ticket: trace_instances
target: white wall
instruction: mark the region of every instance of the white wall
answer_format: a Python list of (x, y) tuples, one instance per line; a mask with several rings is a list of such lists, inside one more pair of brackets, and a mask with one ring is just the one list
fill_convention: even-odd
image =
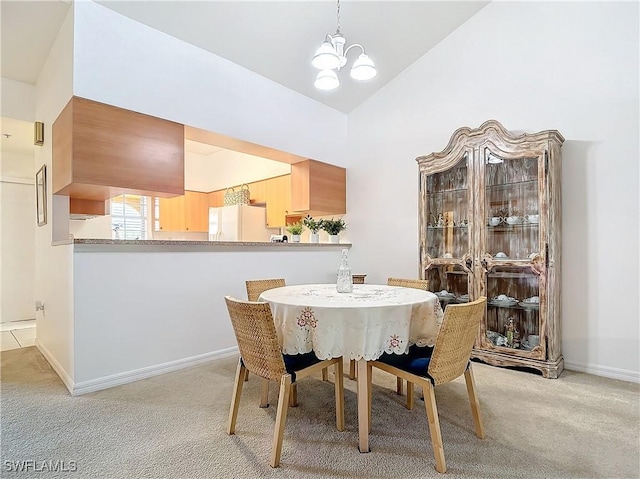
[(31, 122), (36, 121), (35, 111), (36, 93), (35, 86), (2, 77), (0, 81), (2, 117), (6, 117)]
[(289, 164), (245, 154), (229, 150), (220, 150), (208, 155), (189, 153), (185, 153), (185, 189), (195, 191), (210, 192), (226, 188), (244, 183), (248, 183), (291, 173), (291, 168)]
[(69, 220), (69, 232), (74, 238), (93, 239), (111, 239), (112, 235), (112, 219), (110, 215), (103, 216), (98, 216), (94, 218), (83, 220)]
[[(444, 149), (453, 131), (462, 126), (477, 127), (485, 120), (497, 119), (509, 130), (533, 132), (557, 128), (566, 139), (563, 148), (562, 346), (567, 368), (639, 382), (638, 233), (639, 59), (638, 2), (492, 2), (349, 116), (348, 208), (354, 259), (377, 258), (366, 266), (367, 280), (382, 281), (389, 275), (418, 275), (417, 190), (418, 171), (415, 157)], [(393, 234), (393, 255), (389, 252), (388, 230)]]
[(51, 246), (52, 238), (61, 239), (68, 235), (69, 202), (67, 197), (52, 196), (52, 124), (72, 96), (73, 32), (73, 11), (70, 9), (40, 74), (36, 88), (36, 117), (45, 124), (45, 144), (36, 150), (35, 164), (39, 167), (45, 163), (47, 168), (47, 225), (35, 228), (35, 300), (41, 300), (45, 305), (45, 311), (36, 313), (37, 336), (36, 344), (59, 374), (64, 382), (68, 384), (73, 376), (73, 308), (72, 265), (73, 258), (71, 246)]
[[(34, 157), (3, 150), (0, 160), (0, 322), (21, 319), (29, 319), (34, 317), (34, 306), (33, 302), (35, 269), (34, 260), (35, 205), (33, 179), (35, 175), (34, 166)], [(36, 91), (34, 86), (4, 78), (0, 78), (1, 100), (1, 117), (31, 122), (35, 121), (35, 103)]]
[(71, 390), (75, 393), (83, 393), (144, 377), (222, 354), (231, 349), (235, 354), (236, 343), (224, 301), (225, 294), (246, 299), (245, 281), (249, 279), (284, 277), (289, 284), (334, 282), (341, 252), (340, 246), (294, 247), (249, 247), (205, 246), (167, 247), (76, 245), (74, 257), (75, 303), (76, 372)]
[(34, 251), (34, 230), (36, 225), (34, 184), (33, 180), (7, 180), (3, 178), (0, 182), (0, 220), (1, 224), (0, 247), (0, 273), (1, 277), (0, 298), (0, 322), (5, 322), (35, 318), (34, 303), (34, 282), (35, 274)]

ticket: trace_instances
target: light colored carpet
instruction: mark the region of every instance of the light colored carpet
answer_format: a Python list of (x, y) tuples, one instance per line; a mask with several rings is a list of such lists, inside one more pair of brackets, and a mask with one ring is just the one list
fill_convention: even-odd
[[(383, 372), (374, 372), (371, 454), (358, 453), (355, 382), (345, 378), (346, 431), (335, 431), (333, 384), (310, 378), (299, 382), (299, 407), (290, 409), (286, 427), (281, 467), (273, 470), (268, 465), (275, 416), (276, 384), (271, 389), (271, 408), (258, 408), (260, 383), (254, 375), (245, 385), (236, 434), (228, 437), (225, 432), (236, 360), (228, 359), (73, 398), (35, 347), (3, 352), (1, 376), (1, 477), (134, 478), (423, 478), (639, 478), (640, 385), (568, 371), (553, 381), (533, 374), (473, 363), (487, 438), (480, 440), (475, 436), (463, 379), (435, 388), (448, 469), (446, 476), (436, 473), (423, 402), (418, 400), (413, 412), (403, 408), (404, 397), (395, 395), (395, 379)], [(76, 461), (77, 472), (13, 472), (7, 464), (26, 461)]]

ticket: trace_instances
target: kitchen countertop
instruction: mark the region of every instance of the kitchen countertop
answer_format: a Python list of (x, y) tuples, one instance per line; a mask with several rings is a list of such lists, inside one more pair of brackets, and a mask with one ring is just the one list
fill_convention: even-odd
[(190, 251), (188, 250), (208, 251), (259, 250), (271, 250), (281, 248), (305, 249), (326, 248), (351, 248), (352, 243), (314, 243), (302, 242), (298, 243), (266, 242), (218, 241), (161, 240), (124, 240), (102, 239), (81, 239), (77, 238), (64, 241), (51, 242), (53, 246), (68, 244), (74, 245), (77, 251), (111, 251), (115, 250), (140, 251), (151, 250), (156, 251), (171, 250)]

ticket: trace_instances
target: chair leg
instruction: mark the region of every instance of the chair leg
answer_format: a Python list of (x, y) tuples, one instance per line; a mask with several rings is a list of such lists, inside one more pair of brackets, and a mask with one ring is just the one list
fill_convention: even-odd
[(435, 460), (435, 468), (438, 472), (443, 473), (447, 472), (440, 426), (433, 385), (429, 382), (423, 386), (423, 390), (425, 401), (425, 405), (429, 426), (434, 454)]
[(349, 377), (352, 380), (356, 379), (357, 370), (356, 365), (356, 360), (352, 359), (350, 360)]
[(240, 402), (246, 370), (239, 359), (236, 375), (232, 397), (227, 429), (227, 433), (231, 435), (235, 433), (236, 420)]
[(269, 405), (268, 401), (269, 389), (269, 380), (265, 379), (263, 379), (262, 378), (260, 407), (263, 408), (267, 408)]
[(345, 426), (344, 411), (344, 394), (343, 371), (343, 362), (341, 357), (334, 365), (335, 383), (336, 416), (336, 427), (338, 431), (343, 431)]
[(477, 437), (483, 439), (485, 435), (483, 427), (478, 398), (475, 389), (475, 382), (471, 367), (471, 366), (465, 371), (464, 375), (472, 413), (475, 425), (476, 433)]
[(244, 381), (248, 381), (249, 377), (249, 373), (248, 368), (245, 373)]
[(403, 379), (399, 377), (397, 377), (397, 387), (396, 392), (398, 395), (402, 395), (403, 393)]
[(328, 368), (324, 368), (323, 370), (322, 368), (322, 381), (328, 381)]
[(284, 374), (281, 379), (279, 395), (273, 440), (271, 459), (270, 464), (273, 468), (278, 467), (280, 461), (284, 432), (288, 409), (289, 397), (291, 390), (291, 374)]
[(414, 405), (414, 386), (412, 382), (407, 381), (407, 401), (406, 405), (407, 409), (412, 410)]
[(291, 391), (289, 397), (289, 405), (292, 407), (296, 407), (298, 406), (297, 393), (297, 383), (293, 383), (291, 387)]

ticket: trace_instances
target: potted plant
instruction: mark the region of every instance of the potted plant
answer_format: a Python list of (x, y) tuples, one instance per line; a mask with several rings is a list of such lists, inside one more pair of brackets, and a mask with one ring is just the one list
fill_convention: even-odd
[(330, 236), (330, 241), (335, 243), (339, 243), (339, 233), (347, 228), (346, 224), (342, 218), (336, 220), (332, 218), (333, 219), (328, 220), (326, 219), (322, 221), (321, 229), (327, 232)]
[(287, 231), (291, 234), (291, 241), (294, 242), (300, 242), (300, 235), (302, 234), (304, 227), (301, 221), (300, 221), (293, 223), (287, 227), (286, 226)]
[(316, 220), (308, 214), (303, 220), (303, 224), (306, 228), (310, 230), (310, 243), (319, 243), (319, 236), (318, 231), (322, 229), (323, 220)]

